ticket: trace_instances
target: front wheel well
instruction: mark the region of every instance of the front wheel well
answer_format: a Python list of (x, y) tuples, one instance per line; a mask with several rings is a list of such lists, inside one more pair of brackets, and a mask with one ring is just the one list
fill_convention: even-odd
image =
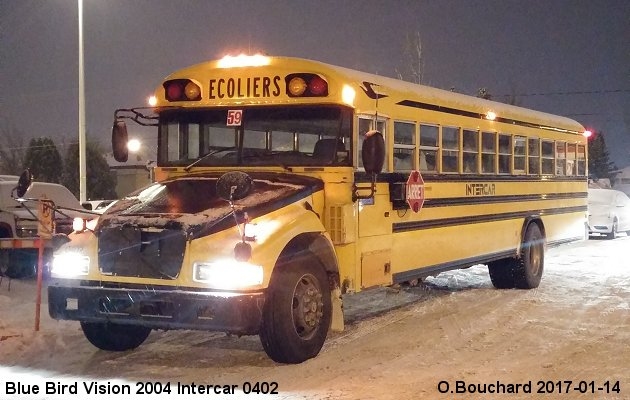
[(289, 261), (296, 258), (305, 260), (309, 258), (314, 257), (324, 270), (328, 278), (330, 289), (333, 290), (340, 286), (339, 275), (339, 269), (337, 260), (334, 249), (332, 245), (325, 236), (317, 232), (305, 233), (297, 236), (290, 241), (281, 252), (278, 261), (274, 270), (274, 274), (289, 265)]

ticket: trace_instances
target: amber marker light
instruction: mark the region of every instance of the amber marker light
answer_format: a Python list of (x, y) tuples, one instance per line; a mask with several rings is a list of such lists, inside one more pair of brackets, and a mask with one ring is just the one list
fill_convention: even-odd
[(289, 93), (293, 96), (301, 96), (305, 91), (307, 87), (305, 80), (300, 77), (295, 77), (290, 80), (288, 87)]

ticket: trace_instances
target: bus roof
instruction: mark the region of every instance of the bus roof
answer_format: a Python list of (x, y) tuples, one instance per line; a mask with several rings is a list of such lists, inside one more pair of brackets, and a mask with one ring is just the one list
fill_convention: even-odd
[[(586, 130), (580, 123), (569, 118), (467, 95), (378, 75), (372, 74), (308, 59), (289, 57), (274, 57), (258, 56), (261, 65), (239, 65), (237, 58), (233, 58), (231, 63), (225, 63), (225, 58), (201, 63), (179, 70), (168, 76), (165, 80), (189, 78), (205, 83), (201, 78), (210, 76), (212, 71), (238, 68), (240, 73), (251, 73), (257, 69), (265, 69), (289, 73), (296, 72), (315, 73), (324, 76), (332, 86), (347, 84), (353, 87), (358, 94), (371, 90), (378, 96), (379, 107), (389, 101), (401, 105), (424, 105), (433, 110), (456, 110), (463, 113), (484, 116), (490, 111), (496, 114), (498, 122), (524, 121), (529, 124), (552, 127), (560, 131), (581, 134)], [(357, 112), (376, 112), (376, 102), (364, 96), (356, 96), (364, 100), (357, 100), (354, 105)], [(256, 99), (250, 104), (261, 104), (260, 99)], [(247, 104), (247, 101), (240, 101), (239, 104)], [(157, 93), (163, 89), (159, 87)]]

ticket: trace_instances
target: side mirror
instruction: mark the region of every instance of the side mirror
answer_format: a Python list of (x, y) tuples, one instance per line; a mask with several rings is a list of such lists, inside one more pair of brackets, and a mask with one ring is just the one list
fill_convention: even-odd
[[(371, 176), (371, 185), (369, 188), (359, 187), (354, 184), (353, 193), (353, 201), (361, 199), (372, 199), (376, 191), (376, 177), (383, 169), (385, 158), (385, 143), (382, 134), (376, 130), (372, 130), (367, 132), (366, 132), (361, 151), (361, 155), (364, 168), (367, 174)], [(370, 193), (366, 195), (359, 194), (359, 190), (370, 190)]]
[(247, 174), (239, 171), (232, 171), (224, 174), (216, 181), (216, 193), (223, 199), (230, 202), (241, 199), (247, 196), (251, 191), (253, 184), (251, 177)]
[(32, 175), (29, 169), (25, 169), (19, 178), (18, 183), (15, 189), (18, 198), (22, 198), (25, 194), (26, 192), (29, 188), (32, 182)]
[(371, 130), (366, 133), (362, 146), (362, 160), (366, 173), (371, 174), (379, 174), (383, 169), (385, 158), (385, 144), (383, 136), (379, 131)]
[(120, 120), (115, 120), (112, 130), (112, 147), (114, 159), (119, 162), (126, 162), (128, 159), (128, 149), (127, 145), (128, 139), (128, 135), (126, 125), (124, 121)]

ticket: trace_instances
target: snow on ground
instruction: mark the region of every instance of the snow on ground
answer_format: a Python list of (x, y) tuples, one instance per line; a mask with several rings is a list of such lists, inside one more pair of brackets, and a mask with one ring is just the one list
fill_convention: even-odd
[[(93, 348), (84, 338), (77, 323), (51, 320), (43, 303), (40, 332), (34, 332), (35, 280), (17, 280), (0, 282), (0, 399), (88, 399), (85, 384), (98, 383), (104, 390), (129, 384), (133, 395), (107, 394), (88, 396), (96, 399), (161, 398), (203, 399), (207, 398), (332, 399), (630, 399), (630, 237), (620, 237), (612, 241), (595, 239), (548, 249), (542, 285), (534, 290), (496, 290), (491, 286), (486, 267), (482, 266), (441, 274), (414, 288), (385, 288), (348, 296), (344, 300), (348, 328), (342, 333), (331, 334), (319, 356), (300, 365), (279, 365), (268, 359), (256, 337), (236, 337), (215, 333), (181, 331), (152, 333), (147, 342), (133, 352), (109, 353)], [(495, 388), (498, 382), (504, 385), (531, 384), (532, 393), (523, 393), (527, 386), (521, 386), (519, 393), (455, 393), (458, 382)], [(193, 384), (237, 385), (233, 394), (175, 394), (178, 385)], [(172, 395), (137, 396), (133, 394), (146, 381), (164, 385), (171, 383)], [(78, 394), (43, 394), (47, 384), (77, 385)], [(277, 395), (246, 394), (247, 382), (259, 382), (259, 388), (277, 388)], [(11, 392), (18, 385), (38, 385), (41, 391), (22, 395)], [(551, 393), (535, 394), (541, 388)]]

